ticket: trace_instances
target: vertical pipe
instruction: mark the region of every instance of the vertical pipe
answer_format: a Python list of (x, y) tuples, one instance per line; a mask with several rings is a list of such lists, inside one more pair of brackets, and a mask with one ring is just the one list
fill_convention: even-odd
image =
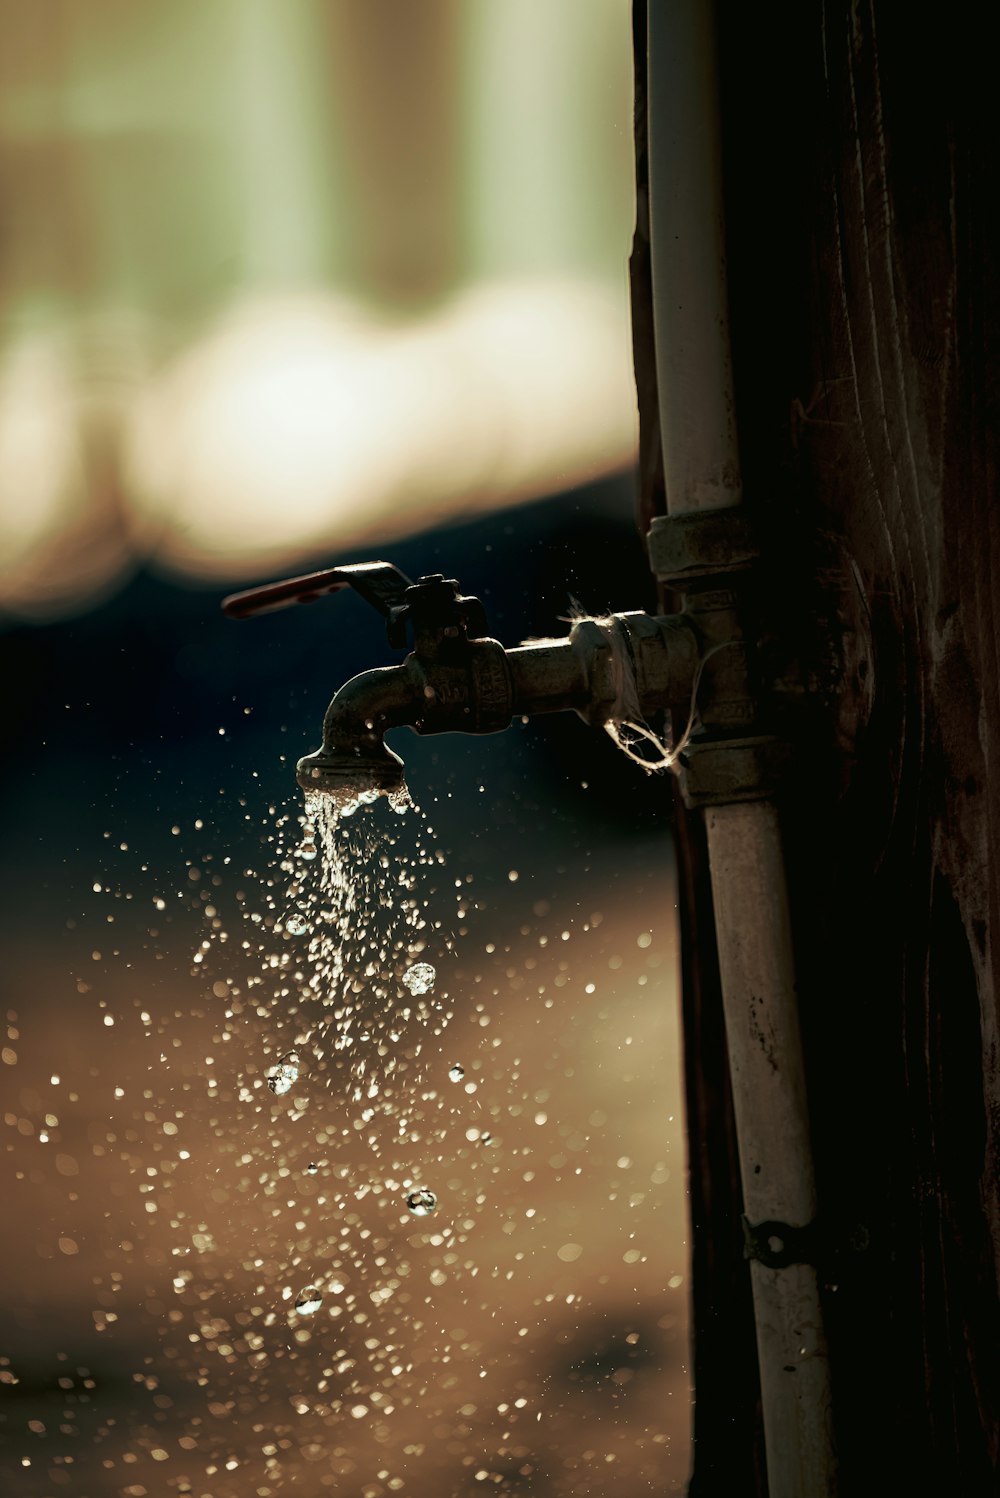
[(713, 0), (648, 0), (648, 113), (649, 211), (657, 385), (668, 510), (681, 512), (730, 506), (742, 499), (729, 335), (720, 157), (718, 98)]
[[(744, 1210), (751, 1223), (776, 1222), (802, 1228), (816, 1219), (816, 1190), (809, 1132), (784, 863), (777, 814), (773, 803), (762, 801), (712, 807), (705, 812), (721, 980), (739, 1150)], [(831, 1498), (836, 1489), (829, 1368), (815, 1265), (794, 1263), (777, 1269), (752, 1260), (751, 1269), (770, 1498)]]
[[(658, 397), (668, 512), (675, 513), (731, 506), (742, 500), (728, 320), (714, 14), (711, 0), (648, 0), (648, 122), (652, 283)], [(777, 815), (772, 802), (760, 801), (710, 807), (705, 816), (745, 1213), (751, 1223), (773, 1221), (804, 1228), (815, 1219), (816, 1201), (784, 864)], [(770, 1498), (834, 1498), (836, 1488), (829, 1369), (815, 1265), (797, 1263), (774, 1269), (754, 1260), (751, 1268)]]

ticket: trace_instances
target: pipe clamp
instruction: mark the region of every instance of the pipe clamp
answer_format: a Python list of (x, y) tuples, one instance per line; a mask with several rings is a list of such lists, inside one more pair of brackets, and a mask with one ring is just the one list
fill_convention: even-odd
[(773, 796), (779, 784), (782, 769), (788, 756), (787, 746), (773, 736), (728, 737), (714, 736), (700, 740), (694, 736), (682, 754), (682, 788), (685, 804), (690, 808), (764, 799)]
[(743, 1258), (759, 1262), (768, 1268), (779, 1269), (795, 1264), (818, 1264), (819, 1234), (815, 1221), (801, 1227), (795, 1227), (777, 1220), (767, 1220), (753, 1225), (745, 1215), (741, 1219), (744, 1242)]
[(658, 579), (683, 592), (689, 583), (716, 576), (747, 571), (753, 566), (760, 554), (751, 518), (743, 505), (732, 507), (659, 516), (653, 519), (647, 537), (648, 556), (651, 569)]

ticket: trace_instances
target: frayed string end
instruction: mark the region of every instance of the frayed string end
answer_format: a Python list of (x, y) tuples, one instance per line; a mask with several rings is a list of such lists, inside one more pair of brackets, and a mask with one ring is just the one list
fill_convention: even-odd
[[(672, 748), (646, 724), (622, 720), (612, 720), (603, 724), (605, 731), (618, 748), (634, 763), (640, 766), (648, 775), (665, 770), (671, 770), (677, 773), (677, 763), (689, 736), (683, 735), (676, 748)], [(650, 745), (656, 758), (649, 758), (638, 750), (638, 746), (644, 743)]]
[(688, 718), (684, 730), (675, 745), (662, 738), (643, 719), (628, 631), (614, 615), (588, 616), (574, 603), (572, 620), (589, 619), (602, 630), (611, 647), (616, 697), (609, 717), (603, 726), (607, 734), (625, 756), (650, 775), (667, 770), (678, 774), (684, 751), (697, 728), (698, 720), (697, 698), (704, 667), (711, 657), (728, 646), (730, 642), (718, 643), (699, 660), (693, 679)]

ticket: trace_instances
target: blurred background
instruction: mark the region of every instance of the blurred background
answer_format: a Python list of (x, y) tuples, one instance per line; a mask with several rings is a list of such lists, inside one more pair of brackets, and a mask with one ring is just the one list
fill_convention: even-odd
[[(630, 14), (617, 0), (10, 0), (0, 11), (0, 640), (3, 662), (4, 1196), (8, 1217), (0, 1354), (0, 1464), (6, 1491), (29, 1495), (422, 1494), (680, 1492), (687, 1474), (686, 1238), (669, 785), (647, 780), (605, 739), (568, 714), (482, 739), (396, 737), (437, 861), (419, 896), (448, 933), (448, 1030), (427, 1040), (392, 1102), (411, 1122), (412, 1172), (432, 1178), (442, 1203), (431, 1229), (406, 1217), (396, 1183), (332, 1066), (308, 1111), (260, 1093), (260, 1061), (289, 993), (260, 974), (284, 963), (273, 908), (283, 819), (299, 816), (293, 760), (316, 743), (327, 698), (353, 672), (391, 660), (377, 616), (352, 596), (238, 625), (220, 616), (221, 593), (294, 570), (385, 555), (410, 575), (441, 570), (484, 599), (499, 640), (559, 632), (574, 599), (591, 611), (654, 606), (633, 514), (636, 425), (626, 275), (633, 216)], [(345, 1299), (305, 1328), (285, 1302), (320, 1270)], [(474, 1090), (445, 1080), (457, 1060)]]

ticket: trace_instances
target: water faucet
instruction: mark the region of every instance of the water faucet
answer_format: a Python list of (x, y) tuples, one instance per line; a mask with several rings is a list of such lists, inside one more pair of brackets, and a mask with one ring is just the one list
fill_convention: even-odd
[(368, 670), (346, 682), (333, 697), (324, 717), (322, 747), (298, 760), (296, 776), (304, 790), (327, 794), (342, 802), (404, 794), (404, 763), (384, 742), (385, 731), (406, 724), (419, 734), (455, 732), (482, 734), (505, 730), (515, 716), (572, 710), (590, 725), (689, 706), (702, 652), (702, 634), (688, 614), (653, 616), (640, 612), (577, 619), (564, 638), (531, 640), (507, 649), (488, 635), (485, 610), (479, 599), (461, 593), (458, 582), (435, 573), (413, 582), (391, 564), (380, 560), (334, 568), (231, 595), (222, 604), (229, 617), (241, 619), (352, 588), (385, 616), (390, 647), (404, 649), (411, 632), (413, 648), (401, 664)]

